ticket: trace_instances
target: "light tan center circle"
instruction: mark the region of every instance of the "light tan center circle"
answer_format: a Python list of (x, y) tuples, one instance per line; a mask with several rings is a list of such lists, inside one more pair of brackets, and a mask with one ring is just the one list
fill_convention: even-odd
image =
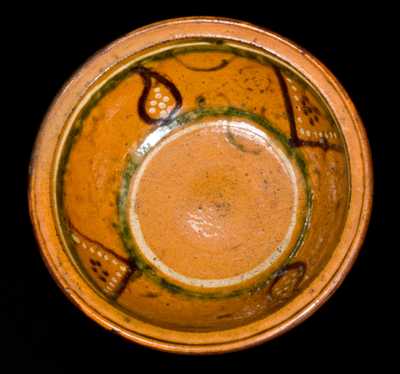
[(130, 203), (129, 216), (130, 226), (140, 251), (147, 261), (169, 277), (188, 285), (207, 288), (231, 286), (254, 277), (267, 269), (285, 250), (290, 241), (296, 222), (298, 192), (293, 167), (284, 152), (262, 131), (246, 122), (217, 120), (209, 123), (193, 125), (179, 130), (162, 141), (147, 155), (134, 176), (130, 191)]

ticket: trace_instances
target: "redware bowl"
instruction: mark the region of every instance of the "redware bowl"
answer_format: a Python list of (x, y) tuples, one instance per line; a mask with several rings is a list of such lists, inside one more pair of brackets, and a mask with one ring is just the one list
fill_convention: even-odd
[(139, 29), (118, 40), (91, 58), (68, 82), (54, 101), (42, 125), (32, 158), (29, 196), (32, 221), (44, 260), (61, 289), (83, 312), (106, 328), (140, 344), (166, 351), (197, 354), (233, 351), (264, 342), (285, 332), (313, 313), (338, 287), (354, 262), (365, 234), (371, 208), (372, 178), (370, 154), (363, 126), (347, 94), (328, 70), (307, 52), (278, 35), (240, 21), (203, 17), (168, 20)]

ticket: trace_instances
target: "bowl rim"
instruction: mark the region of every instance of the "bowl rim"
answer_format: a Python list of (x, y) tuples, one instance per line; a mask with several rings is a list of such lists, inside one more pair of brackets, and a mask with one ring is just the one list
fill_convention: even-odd
[[(357, 257), (366, 234), (372, 209), (373, 177), (371, 154), (367, 136), (359, 115), (343, 87), (322, 63), (301, 47), (275, 33), (247, 22), (221, 17), (184, 17), (164, 20), (136, 29), (103, 48), (86, 61), (63, 86), (52, 102), (41, 124), (34, 147), (29, 168), (29, 183), (28, 194), (30, 215), (41, 255), (50, 273), (66, 296), (89, 317), (104, 327), (130, 340), (155, 349), (182, 354), (210, 354), (230, 352), (254, 346), (278, 336), (294, 327), (310, 316), (330, 297), (343, 281)], [(52, 162), (61, 130), (74, 105), (86, 94), (88, 88), (110, 67), (135, 52), (123, 50), (128, 44), (138, 52), (152, 45), (171, 40), (186, 38), (192, 36), (210, 36), (240, 41), (268, 51), (295, 68), (312, 83), (330, 106), (341, 126), (348, 150), (352, 185), (349, 211), (340, 241), (328, 263), (318, 276), (319, 290), (314, 296), (308, 295), (305, 304), (303, 292), (283, 308), (290, 317), (263, 331), (261, 325), (223, 330), (209, 336), (203, 333), (187, 333), (147, 326), (135, 321), (143, 331), (139, 332), (124, 327), (124, 321), (110, 318), (112, 311), (100, 300), (93, 301), (90, 297), (99, 298), (84, 283), (70, 263), (57, 234), (51, 207), (51, 182), (53, 166)], [(325, 280), (329, 264), (332, 276)], [(144, 331), (152, 331), (148, 335)]]

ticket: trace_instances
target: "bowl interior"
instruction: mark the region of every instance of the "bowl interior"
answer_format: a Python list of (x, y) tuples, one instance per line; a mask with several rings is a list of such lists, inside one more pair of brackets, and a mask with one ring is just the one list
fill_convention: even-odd
[(296, 71), (276, 57), (249, 45), (221, 39), (201, 38), (164, 43), (129, 57), (105, 72), (92, 84), (71, 115), (59, 144), (55, 162), (54, 195), (59, 234), (79, 276), (119, 314), (164, 328), (182, 331), (217, 331), (245, 325), (273, 314), (305, 290), (326, 265), (341, 237), (349, 203), (350, 187), (346, 145), (337, 120), (316, 89)]

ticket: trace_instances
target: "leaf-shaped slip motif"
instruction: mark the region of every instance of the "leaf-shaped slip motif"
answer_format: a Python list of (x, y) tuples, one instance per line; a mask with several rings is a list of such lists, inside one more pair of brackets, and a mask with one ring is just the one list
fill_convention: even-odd
[(268, 292), (268, 296), (270, 300), (278, 303), (286, 301), (289, 298), (295, 293), (303, 279), (306, 272), (306, 263), (299, 261), (294, 263), (286, 265), (283, 269), (280, 270), (270, 286)]
[[(142, 66), (138, 66), (136, 72), (143, 78), (144, 87), (138, 102), (138, 111), (141, 118), (147, 123), (153, 125), (159, 125), (166, 122), (178, 112), (182, 105), (182, 97), (176, 86), (169, 80), (158, 72)], [(153, 91), (153, 96), (151, 96), (151, 91)]]

